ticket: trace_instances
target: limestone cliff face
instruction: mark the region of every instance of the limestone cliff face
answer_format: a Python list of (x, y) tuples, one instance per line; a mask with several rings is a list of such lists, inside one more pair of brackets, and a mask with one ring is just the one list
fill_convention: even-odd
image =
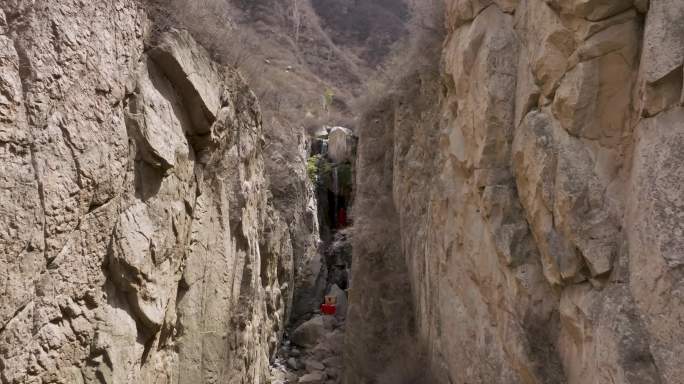
[[(446, 5), (446, 29), (440, 74), (431, 75), (423, 69), (407, 79), (404, 91), (385, 100), (368, 115), (360, 134), (354, 266), (347, 340), (347, 379), (349, 383), (375, 382), (397, 357), (395, 341), (410, 340), (424, 353), (431, 383), (681, 383), (684, 379), (683, 354), (684, 314), (682, 265), (684, 261), (684, 113), (682, 87), (684, 72), (684, 3), (676, 0), (631, 1), (562, 1), (546, 0), (492, 1), (449, 0)], [(384, 230), (367, 237), (362, 231), (381, 225)], [(384, 341), (386, 347), (370, 348)]]
[(261, 383), (283, 327), (293, 292), (293, 253), (290, 230), (271, 205), (265, 167), (261, 116), (256, 99), (238, 75), (215, 64), (187, 33), (171, 30), (149, 39), (150, 22), (141, 3), (130, 0), (105, 2), (0, 0), (0, 303), (0, 382), (8, 383)]

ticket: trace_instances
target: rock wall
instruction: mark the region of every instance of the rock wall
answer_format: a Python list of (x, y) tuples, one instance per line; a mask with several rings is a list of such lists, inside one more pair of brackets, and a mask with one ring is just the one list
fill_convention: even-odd
[[(427, 360), (421, 377), (435, 383), (681, 383), (684, 379), (681, 361), (684, 317), (682, 258), (684, 254), (684, 113), (682, 89), (684, 70), (684, 4), (680, 1), (450, 0), (446, 2), (446, 28), (440, 71), (421, 68), (404, 80), (399, 94), (389, 96), (366, 118), (360, 134), (356, 219), (358, 223), (355, 241), (375, 240), (368, 245), (355, 243), (346, 357), (347, 383), (381, 383), (383, 372), (394, 363), (418, 359), (389, 341), (397, 335), (412, 341)], [(380, 226), (384, 230), (368, 238), (362, 231)]]
[(0, 382), (9, 383), (264, 383), (269, 360), (276, 348), (293, 294), (293, 250), (289, 230), (271, 203), (265, 167), (261, 116), (256, 98), (237, 74), (215, 64), (187, 33), (171, 30), (153, 36), (144, 4), (131, 0), (101, 2), (0, 0), (0, 319)]
[(318, 205), (315, 188), (308, 176), (307, 167), (309, 148), (307, 135), (300, 127), (285, 125), (275, 117), (269, 122), (265, 122), (264, 127), (265, 136), (268, 144), (268, 154), (265, 158), (266, 171), (270, 181), (270, 189), (273, 195), (273, 203), (280, 216), (286, 219), (293, 248), (294, 264), (294, 275), (288, 283), (288, 292), (293, 295), (292, 306), (286, 317), (294, 321), (303, 316), (307, 315), (320, 304), (321, 289), (319, 279), (322, 263), (322, 254), (320, 247), (318, 212)]

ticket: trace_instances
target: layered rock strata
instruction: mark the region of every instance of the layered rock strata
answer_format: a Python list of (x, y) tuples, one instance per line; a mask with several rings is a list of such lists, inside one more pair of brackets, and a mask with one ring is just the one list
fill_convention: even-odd
[(400, 337), (413, 341), (424, 354), (431, 383), (680, 383), (684, 378), (681, 361), (684, 318), (682, 259), (684, 252), (684, 114), (682, 84), (684, 57), (684, 3), (677, 1), (558, 1), (550, 0), (488, 1), (447, 0), (446, 29), (440, 73), (431, 76), (424, 67), (408, 78), (401, 94), (389, 96), (368, 116), (360, 133), (356, 218), (358, 231), (384, 228), (372, 238), (356, 233), (355, 242), (347, 341), (347, 383), (375, 383), (384, 369), (401, 358), (392, 342), (377, 348), (378, 343)]
[(269, 361), (279, 341), (293, 294), (293, 253), (290, 230), (272, 206), (265, 168), (261, 114), (255, 97), (237, 74), (215, 64), (187, 33), (170, 30), (149, 40), (150, 22), (140, 2), (125, 0), (106, 2), (0, 0), (0, 6), (0, 248), (0, 382), (9, 383), (264, 383)]

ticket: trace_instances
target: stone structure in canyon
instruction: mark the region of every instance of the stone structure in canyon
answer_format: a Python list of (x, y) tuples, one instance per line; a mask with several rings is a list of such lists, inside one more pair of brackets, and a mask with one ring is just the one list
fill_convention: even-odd
[(684, 292), (684, 113), (682, 88), (684, 71), (684, 2), (676, 0), (627, 1), (623, 0), (448, 0), (446, 4), (446, 35), (437, 43), (442, 65), (421, 66), (370, 111), (360, 129), (353, 273), (347, 329), (346, 383), (379, 383), (389, 370), (406, 370), (412, 361), (423, 383), (644, 383), (673, 384), (683, 382)]

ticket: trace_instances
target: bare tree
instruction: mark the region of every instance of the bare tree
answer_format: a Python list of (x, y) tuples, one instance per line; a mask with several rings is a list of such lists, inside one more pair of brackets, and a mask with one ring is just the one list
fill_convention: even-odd
[(221, 49), (222, 55), (224, 56), (222, 61), (236, 69), (241, 69), (250, 63), (254, 52), (251, 46), (250, 37), (245, 34), (242, 30), (234, 30), (232, 36), (228, 37), (227, 42), (224, 49)]

